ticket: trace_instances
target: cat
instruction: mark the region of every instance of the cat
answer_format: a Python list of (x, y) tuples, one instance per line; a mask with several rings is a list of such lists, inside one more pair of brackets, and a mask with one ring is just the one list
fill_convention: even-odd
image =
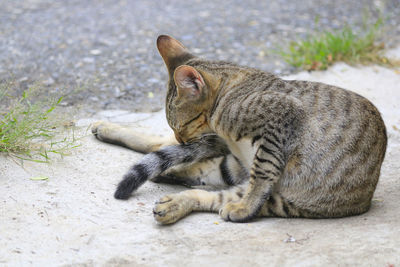
[[(178, 183), (196, 188), (162, 197), (156, 204), (153, 210), (155, 220), (162, 224), (173, 223), (194, 211), (205, 211), (218, 212), (225, 221), (246, 222), (258, 216), (276, 217), (331, 218), (362, 214), (369, 210), (386, 150), (387, 142), (386, 128), (378, 110), (371, 102), (356, 93), (330, 85), (314, 82), (284, 80), (270, 73), (252, 68), (240, 66), (227, 62), (202, 59), (194, 55), (178, 41), (169, 36), (162, 35), (157, 38), (157, 46), (167, 68), (169, 77), (166, 105), (167, 120), (176, 138), (144, 137), (131, 130), (106, 122), (97, 122), (91, 130), (99, 140), (122, 145), (147, 154), (125, 174), (114, 195), (118, 199), (126, 199), (147, 180), (158, 182)], [(216, 185), (208, 191), (202, 187)]]

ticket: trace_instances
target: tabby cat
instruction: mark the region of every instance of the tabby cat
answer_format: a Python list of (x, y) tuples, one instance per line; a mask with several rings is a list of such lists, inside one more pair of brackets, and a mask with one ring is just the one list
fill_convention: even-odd
[[(116, 199), (127, 199), (133, 191), (149, 179), (156, 182), (179, 183), (198, 188), (163, 197), (156, 204), (153, 211), (155, 219), (162, 224), (173, 223), (193, 211), (205, 211), (218, 212), (225, 221), (246, 222), (258, 216), (325, 218), (341, 217), (365, 213), (370, 207), (372, 197), (377, 184), (387, 145), (386, 129), (379, 112), (368, 100), (358, 94), (333, 86), (315, 82), (283, 80), (275, 75), (255, 69), (226, 62), (206, 60), (193, 55), (179, 42), (171, 37), (163, 35), (158, 37), (157, 46), (168, 70), (169, 78), (166, 106), (167, 121), (175, 134), (175, 140), (159, 138), (152, 136), (146, 137), (117, 125), (105, 122), (97, 122), (92, 129), (96, 137), (103, 141), (126, 146), (137, 151), (147, 153), (140, 162), (134, 165), (123, 178), (114, 194)], [(203, 189), (212, 185), (216, 186), (211, 191)]]

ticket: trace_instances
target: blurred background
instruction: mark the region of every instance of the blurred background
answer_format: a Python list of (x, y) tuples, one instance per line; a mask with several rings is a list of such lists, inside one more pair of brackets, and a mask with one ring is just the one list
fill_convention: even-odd
[(45, 0), (2, 0), (0, 4), (0, 80), (13, 79), (21, 92), (38, 81), (47, 88), (49, 94), (60, 92), (67, 95), (62, 104), (66, 106), (79, 108), (87, 115), (103, 109), (120, 109), (144, 112), (157, 111), (163, 108), (166, 90), (167, 74), (155, 44), (158, 34), (168, 34), (179, 40), (195, 54), (211, 59), (226, 60), (282, 75), (299, 71), (284, 62), (275, 52), (289, 45), (291, 41), (298, 40), (316, 32), (339, 29), (346, 25), (361, 29), (366, 22), (374, 22), (379, 17), (384, 18), (381, 41), (388, 47), (400, 44), (400, 0), (345, 0), (325, 1), (319, 0), (223, 1), (208, 0), (190, 1), (168, 0), (164, 1), (126, 0), (67, 0), (63, 1)]

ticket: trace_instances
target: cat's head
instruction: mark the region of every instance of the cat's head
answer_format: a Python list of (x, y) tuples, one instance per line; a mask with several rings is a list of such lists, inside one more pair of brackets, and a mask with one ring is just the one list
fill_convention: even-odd
[[(214, 95), (216, 82), (212, 74), (208, 73), (201, 68), (201, 63), (199, 66), (199, 60), (193, 55), (178, 41), (171, 37), (164, 35), (160, 35), (157, 40), (157, 46), (168, 70), (169, 76), (168, 89), (166, 103), (166, 109), (167, 121), (174, 132), (177, 140), (182, 143), (197, 138), (203, 134), (211, 132), (207, 119), (207, 113), (214, 102)], [(194, 61), (198, 61), (196, 67), (187, 65)]]

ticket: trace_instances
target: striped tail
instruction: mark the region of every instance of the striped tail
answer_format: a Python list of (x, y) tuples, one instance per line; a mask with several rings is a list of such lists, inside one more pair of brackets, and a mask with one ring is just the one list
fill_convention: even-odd
[(229, 151), (225, 143), (217, 135), (205, 135), (194, 142), (186, 144), (175, 145), (163, 148), (155, 152), (150, 153), (144, 156), (140, 162), (136, 164), (124, 175), (123, 180), (119, 183), (116, 191), (114, 195), (115, 199), (128, 199), (132, 193), (148, 180), (158, 176), (171, 167), (181, 164), (185, 164), (194, 163), (206, 159), (223, 156), (229, 153)]

